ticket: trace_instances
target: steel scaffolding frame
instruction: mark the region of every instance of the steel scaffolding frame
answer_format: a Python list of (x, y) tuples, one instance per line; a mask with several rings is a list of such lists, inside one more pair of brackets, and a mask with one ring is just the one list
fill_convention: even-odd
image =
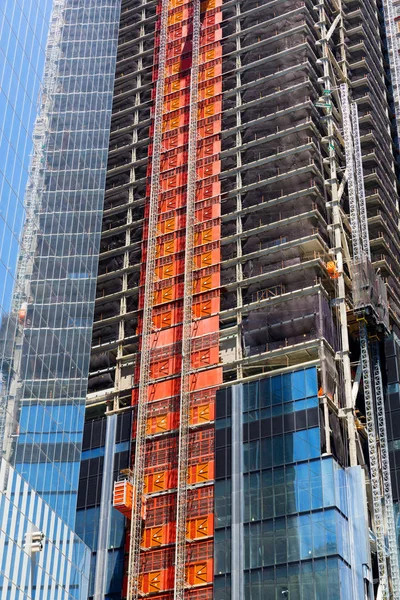
[(190, 392), (191, 365), (193, 286), (195, 219), (196, 189), (197, 183), (197, 150), (198, 128), (198, 95), (201, 21), (200, 17), (201, 7), (200, 0), (193, 0), (192, 51), (192, 60), (190, 90), (189, 133), (188, 148), (188, 173), (187, 188), (184, 275), (183, 310), (181, 383), (180, 398), (178, 468), (175, 559), (174, 600), (183, 600), (186, 579), (185, 572), (187, 513), (187, 503), (189, 450)]
[(137, 600), (139, 593), (140, 555), (140, 546), (142, 530), (142, 500), (144, 488), (144, 484), (146, 449), (146, 433), (148, 406), (148, 389), (150, 378), (151, 346), (151, 340), (153, 328), (152, 316), (155, 284), (155, 273), (157, 238), (158, 209), (160, 193), (160, 179), (162, 144), (163, 111), (166, 74), (166, 60), (168, 17), (169, 0), (161, 0), (160, 42), (154, 118), (154, 129), (151, 186), (149, 209), (146, 271), (146, 276), (142, 325), (142, 341), (140, 365), (140, 376), (137, 409), (137, 423), (135, 449), (135, 458), (133, 474), (133, 484), (134, 494), (131, 517), (127, 599), (132, 600)]
[[(375, 340), (370, 343), (366, 311), (362, 311), (359, 327), (360, 335), (361, 364), (362, 368), (371, 480), (379, 575), (382, 599), (399, 598), (400, 590), (400, 579), (390, 471), (383, 390), (379, 349), (379, 342)], [(354, 261), (365, 259), (370, 263), (371, 257), (365, 196), (357, 105), (353, 103), (349, 107), (348, 91), (347, 84), (341, 84), (341, 92), (344, 134), (348, 175), (349, 199), (350, 216)], [(387, 567), (386, 534), (388, 538), (390, 572), (393, 595), (391, 597)], [(354, 165), (356, 177), (356, 187), (354, 183)], [(382, 500), (384, 500), (385, 512), (383, 511)], [(370, 353), (372, 357), (372, 371), (371, 366)], [(377, 429), (376, 418), (379, 424)]]

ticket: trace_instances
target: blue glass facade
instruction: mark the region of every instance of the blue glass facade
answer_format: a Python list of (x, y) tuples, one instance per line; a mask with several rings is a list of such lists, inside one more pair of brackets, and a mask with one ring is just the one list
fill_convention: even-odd
[(18, 268), (19, 280), (14, 295), (16, 343), (11, 359), (11, 374), (8, 390), (8, 420), (5, 453), (20, 473), (63, 519), (73, 527), (75, 516), (91, 335), (108, 145), (120, 6), (118, 1), (92, 0), (77, 3), (78, 2), (55, 3), (42, 94), (41, 116), (35, 127), (35, 149), (25, 198), (28, 214), (24, 230)]
[(391, 478), (397, 534), (398, 548), (400, 548), (400, 339), (393, 333), (385, 342), (386, 392), (386, 404), (385, 409), (391, 474)]
[[(2, 472), (0, 495), (2, 506), (0, 585), (0, 598), (86, 598), (88, 591), (89, 550), (74, 533), (89, 357), (104, 192), (120, 7), (120, 0), (45, 0), (20, 3), (8, 0), (0, 6), (0, 76), (1, 80), (0, 107), (1, 148), (0, 153), (0, 274), (1, 278), (0, 333), (0, 445), (2, 449)], [(43, 551), (35, 553), (27, 541), (32, 532), (44, 533)]]
[(25, 216), (24, 196), (28, 181), (31, 156), (33, 149), (33, 133), (37, 112), (38, 100), (44, 68), (46, 49), (46, 42), (49, 28), (52, 0), (42, 1), (37, 0), (21, 5), (11, 0), (7, 0), (0, 5), (0, 282), (0, 365), (1, 377), (0, 400), (0, 446), (3, 442), (6, 408), (8, 398), (7, 389), (12, 372), (11, 363), (16, 331), (15, 318), (12, 314), (12, 305), (13, 295), (17, 287), (17, 265)]
[(216, 471), (215, 504), (216, 520), (215, 543), (215, 600), (235, 600), (243, 596), (246, 600), (279, 599), (284, 597), (308, 600), (331, 600), (364, 599), (372, 594), (367, 515), (362, 468), (344, 469), (332, 455), (322, 455), (320, 416), (316, 368), (311, 368), (232, 387), (218, 393), (216, 429)]
[(15, 282), (20, 239), (25, 215), (24, 196), (28, 178), (30, 159), (33, 146), (32, 136), (36, 117), (39, 92), (44, 68), (47, 35), (49, 26), (52, 0), (35, 0), (23, 3), (6, 0), (0, 4), (0, 281), (2, 282), (0, 292), (0, 317), (3, 328), (6, 324), (3, 319), (10, 311)]
[[(120, 600), (123, 586), (124, 568), (125, 518), (122, 514), (112, 507), (110, 500), (103, 497), (107, 492), (104, 488), (103, 484), (106, 448), (106, 430), (110, 417), (86, 421), (85, 423), (79, 487), (76, 523), (76, 531), (80, 538), (85, 542), (92, 552), (89, 586), (89, 598), (94, 597), (95, 585), (95, 577), (99, 551), (104, 551), (100, 560), (100, 567), (105, 570), (106, 574), (102, 596), (108, 600)], [(130, 466), (131, 413), (124, 413), (117, 416), (115, 436), (115, 442), (112, 449), (113, 458), (111, 483), (118, 479), (121, 470)], [(102, 544), (100, 539), (102, 502), (109, 520), (104, 548), (99, 548)]]

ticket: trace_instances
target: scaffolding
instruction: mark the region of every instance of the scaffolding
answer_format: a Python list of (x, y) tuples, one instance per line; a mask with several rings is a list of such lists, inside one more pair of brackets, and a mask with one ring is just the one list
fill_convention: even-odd
[(382, 379), (380, 353), (378, 341), (372, 341), (372, 360), (376, 407), (381, 465), (381, 475), (382, 479), (384, 503), (386, 516), (386, 533), (388, 542), (389, 558), (392, 586), (393, 598), (398, 598), (400, 593), (400, 576), (398, 560), (398, 552), (395, 519), (394, 515), (393, 498), (388, 450), (387, 430), (386, 426), (385, 405)]
[(176, 530), (174, 600), (183, 600), (186, 581), (186, 569), (187, 505), (188, 485), (190, 406), (190, 377), (192, 365), (193, 281), (195, 237), (197, 173), (198, 109), (199, 63), (200, 53), (200, 0), (194, 0), (193, 4), (191, 57), (192, 61), (190, 76), (188, 150), (187, 161), (188, 165), (185, 234), (185, 251), (184, 266), (182, 347), (181, 387), (179, 413), (179, 436), (177, 498)]
[[(121, 340), (112, 368), (102, 362), (106, 357), (103, 349), (91, 362), (97, 366), (93, 382), (96, 387), (109, 384), (114, 410), (123, 410), (124, 394), (131, 393), (134, 412), (135, 461), (133, 467), (132, 495), (128, 493), (127, 481), (117, 482), (115, 490), (116, 507), (125, 515), (132, 500), (128, 587), (128, 599), (151, 593), (167, 593), (182, 600), (192, 585), (211, 586), (213, 570), (212, 483), (214, 477), (213, 430), (215, 391), (207, 388), (219, 381), (218, 358), (217, 321), (205, 313), (205, 295), (219, 286), (219, 211), (209, 203), (209, 190), (198, 190), (199, 177), (215, 176), (215, 142), (218, 126), (210, 133), (204, 129), (208, 113), (215, 110), (220, 88), (215, 86), (213, 73), (220, 58), (215, 36), (220, 26), (213, 26), (218, 11), (213, 0), (209, 6), (179, 2), (165, 3), (157, 13), (156, 46), (152, 60), (140, 40), (141, 57), (136, 64), (139, 73), (146, 63), (153, 71), (154, 91), (149, 93), (155, 109), (147, 131), (153, 139), (148, 161), (141, 167), (140, 161), (132, 160), (133, 170), (147, 174), (146, 193), (149, 202), (144, 207), (128, 192), (128, 203), (138, 208), (141, 215), (136, 236), (129, 226), (134, 213), (128, 208), (128, 222), (121, 232), (127, 248), (118, 277), (108, 277), (108, 268), (98, 279), (104, 294), (97, 299), (102, 321), (108, 321)], [(156, 4), (149, 2), (142, 13), (141, 33), (146, 35), (146, 24), (156, 22), (150, 15)], [(116, 238), (113, 233), (103, 235), (108, 262), (117, 254), (111, 246)], [(136, 310), (134, 336), (128, 337), (128, 318), (133, 302)], [(139, 126), (132, 135), (135, 159), (140, 151)], [(152, 511), (152, 501), (160, 494), (165, 498), (165, 510), (159, 503), (157, 512)], [(127, 26), (137, 11), (127, 9), (121, 18)], [(195, 490), (208, 495), (207, 504), (195, 502)], [(109, 303), (109, 292), (122, 288), (125, 295), (115, 294), (113, 303)], [(125, 132), (118, 127), (110, 133), (124, 140)], [(121, 98), (125, 97), (125, 73), (121, 73)], [(121, 178), (120, 169), (109, 168), (109, 176)], [(181, 55), (182, 45), (190, 49), (190, 55)], [(109, 218), (115, 223), (116, 210), (112, 207)], [(203, 538), (208, 539), (206, 552), (202, 554)], [(147, 125), (146, 120), (135, 119), (137, 126)], [(144, 109), (139, 100), (136, 116)], [(206, 251), (211, 241), (213, 246), (210, 257)], [(145, 74), (135, 81), (143, 85)], [(133, 294), (129, 291), (132, 284), (137, 287)], [(123, 317), (117, 327), (117, 313)], [(116, 78), (117, 99), (120, 80)], [(120, 35), (122, 54), (125, 43)]]
[(389, 57), (390, 72), (393, 94), (394, 106), (397, 124), (397, 128), (399, 131), (400, 119), (400, 64), (399, 49), (397, 40), (396, 18), (398, 15), (398, 8), (396, 4), (393, 0), (383, 0), (382, 4), (385, 23), (387, 46)]
[[(353, 254), (355, 263), (353, 273), (354, 295), (354, 309), (359, 318), (360, 346), (360, 359), (362, 368), (364, 396), (368, 439), (369, 463), (371, 477), (372, 497), (380, 584), (382, 599), (399, 598), (400, 590), (400, 578), (390, 470), (387, 438), (383, 388), (380, 363), (379, 343), (377, 336), (380, 327), (386, 332), (389, 326), (386, 309), (387, 303), (384, 284), (374, 270), (370, 262), (371, 257), (365, 199), (357, 107), (354, 102), (349, 109), (347, 85), (343, 84), (341, 88), (342, 107), (347, 169), (353, 169), (353, 154), (356, 167), (357, 197), (349, 175), (349, 196), (353, 194), (353, 199), (349, 201)], [(391, 588), (390, 589), (387, 565), (386, 536), (388, 540)], [(372, 353), (372, 370), (370, 355)], [(370, 341), (371, 336), (377, 339)]]
[[(249, 0), (222, 4), (217, 0), (202, 2), (197, 99), (194, 95), (196, 53), (197, 3), (172, 0), (168, 9), (167, 41), (157, 220), (150, 228), (149, 200), (152, 196), (156, 141), (151, 108), (159, 97), (160, 78), (158, 34), (161, 14), (157, 1), (124, 0), (119, 46), (91, 366), (90, 391), (112, 399), (119, 409), (132, 401), (137, 414), (135, 422), (145, 440), (144, 486), (147, 502), (142, 543), (136, 529), (136, 572), (146, 576), (136, 579), (140, 595), (151, 592), (164, 600), (195, 595), (188, 587), (188, 554), (194, 544), (184, 533), (184, 522), (199, 517), (190, 500), (201, 480), (187, 486), (185, 470), (196, 428), (213, 430), (215, 388), (306, 365), (317, 365), (326, 424), (324, 447), (330, 448), (329, 415), (341, 410), (350, 439), (350, 464), (357, 464), (358, 440), (354, 424), (354, 404), (349, 349), (355, 347), (354, 311), (361, 316), (368, 295), (373, 317), (385, 328), (389, 322), (400, 322), (400, 289), (395, 277), (400, 241), (396, 227), (395, 184), (388, 117), (383, 98), (380, 51), (373, 34), (379, 26), (375, 0), (309, 4), (302, 1), (264, 2)], [(153, 289), (149, 361), (143, 363), (147, 291)], [(199, 476), (212, 497), (213, 460), (206, 452), (201, 459)], [(151, 231), (157, 239), (153, 278), (144, 267)], [(359, 120), (352, 105), (341, 97), (340, 85), (351, 76), (351, 97), (358, 105)], [(147, 380), (146, 418), (138, 407), (144, 403), (142, 383)], [(204, 598), (209, 596), (212, 576), (204, 584)], [(353, 285), (363, 277), (373, 288)], [(378, 266), (385, 280), (371, 278)], [(154, 442), (163, 440), (165, 456)], [(201, 573), (212, 567), (204, 561)]]
[(168, 1), (164, 0), (161, 5), (160, 36), (158, 63), (158, 76), (156, 92), (154, 115), (154, 142), (153, 146), (151, 188), (149, 207), (147, 248), (146, 249), (146, 285), (144, 293), (144, 300), (142, 324), (142, 342), (141, 349), (139, 390), (137, 406), (137, 417), (135, 443), (135, 457), (133, 475), (133, 487), (135, 491), (132, 509), (129, 556), (128, 581), (128, 591), (127, 596), (129, 600), (136, 600), (139, 595), (140, 553), (140, 544), (142, 532), (142, 500), (145, 484), (146, 436), (151, 354), (151, 338), (153, 327), (153, 307), (157, 245), (157, 239), (156, 235), (158, 218), (158, 207), (160, 191), (160, 174), (162, 143), (163, 111), (166, 69), (166, 62), (168, 15)]

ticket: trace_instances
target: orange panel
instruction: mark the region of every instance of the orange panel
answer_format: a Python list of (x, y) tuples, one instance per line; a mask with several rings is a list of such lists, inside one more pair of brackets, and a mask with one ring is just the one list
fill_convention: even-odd
[(169, 414), (165, 414), (163, 415), (159, 415), (155, 417), (152, 417), (147, 420), (146, 434), (155, 434), (165, 432), (169, 430), (170, 428), (169, 418)]
[[(163, 132), (167, 132), (175, 130), (184, 125), (187, 121), (187, 117), (184, 112), (181, 115), (181, 111), (175, 111), (174, 113), (170, 113), (164, 116), (163, 127)], [(177, 184), (172, 185), (167, 186), (171, 188), (177, 186)]]
[(165, 491), (172, 488), (176, 487), (176, 473), (173, 469), (168, 471), (163, 471), (155, 473), (152, 473), (145, 475), (145, 489), (144, 493), (147, 494), (161, 492)]
[(171, 327), (172, 323), (172, 312), (173, 311), (169, 310), (155, 315), (153, 315), (153, 324), (155, 328), (159, 329), (164, 328)]
[[(219, 96), (203, 102), (200, 106), (198, 114), (198, 119), (203, 119), (217, 115), (221, 114), (222, 108), (222, 98)], [(220, 173), (220, 166), (216, 160), (216, 173)]]
[(188, 484), (204, 483), (210, 481), (214, 479), (214, 461), (207, 461), (194, 465), (190, 465), (188, 473)]
[(198, 268), (203, 268), (211, 266), (220, 263), (220, 251), (218, 247), (211, 250), (204, 251), (199, 254), (195, 255), (195, 266)]
[(139, 589), (142, 594), (152, 594), (163, 591), (169, 589), (173, 588), (173, 572), (170, 572), (170, 570), (154, 571), (149, 573), (145, 573), (140, 575), (139, 584)]
[(206, 81), (222, 75), (222, 61), (214, 61), (212, 64), (208, 63), (202, 66), (201, 70), (200, 68), (199, 79), (201, 81)]
[(209, 44), (207, 44), (206, 50), (202, 50), (201, 55), (201, 61), (204, 62), (208, 62), (213, 61), (216, 59), (222, 59), (222, 46), (219, 44), (214, 44), (211, 48)]
[(176, 224), (176, 219), (173, 215), (171, 218), (159, 221), (157, 227), (160, 232), (160, 233), (165, 234), (172, 233), (177, 229)]
[(213, 561), (214, 560), (210, 559), (199, 563), (187, 566), (186, 571), (186, 577), (188, 585), (192, 586), (203, 585), (213, 582)]
[(170, 0), (170, 7), (173, 8), (182, 6), (188, 1), (186, 0)]
[(175, 276), (175, 265), (173, 259), (171, 262), (165, 265), (156, 268), (156, 274), (159, 279), (163, 280), (171, 278)]
[(220, 300), (219, 295), (210, 298), (205, 295), (204, 296), (194, 300), (193, 307), (193, 313), (195, 318), (209, 317), (218, 313), (220, 309)]
[(144, 529), (142, 538), (141, 543), (142, 548), (154, 548), (169, 544), (174, 542), (176, 528), (175, 523), (167, 523), (169, 524)]
[(213, 404), (207, 403), (209, 404), (205, 404), (198, 406), (192, 406), (190, 409), (190, 424), (193, 425), (207, 423), (214, 420), (215, 409)]
[(164, 243), (164, 254), (166, 255), (175, 253), (175, 249), (176, 245), (175, 244), (176, 240), (171, 240), (169, 241)]
[(193, 519), (190, 519), (187, 523), (187, 539), (192, 540), (201, 539), (212, 536), (214, 532), (214, 518), (212, 514), (210, 515)]
[(197, 266), (200, 267), (206, 267), (210, 266), (216, 263), (213, 263), (213, 260), (212, 251), (206, 251), (197, 257)]
[(155, 305), (170, 302), (174, 299), (174, 289), (171, 285), (171, 287), (167, 287), (159, 290), (156, 290), (154, 293), (153, 302)]
[(220, 287), (220, 273), (218, 269), (216, 272), (202, 276), (196, 278), (193, 285), (193, 293), (196, 294), (203, 292), (207, 292), (216, 289)]
[[(160, 219), (158, 225), (158, 229), (164, 228), (163, 233), (167, 234), (182, 229), (186, 228), (186, 216), (183, 210), (179, 210), (174, 207), (172, 210), (167, 211), (160, 215)], [(173, 229), (171, 229), (172, 223), (173, 225)], [(164, 226), (163, 223), (167, 223)]]
[(159, 258), (166, 257), (170, 256), (178, 251), (179, 251), (179, 241), (176, 236), (167, 231), (164, 236), (160, 237), (156, 247), (156, 257)]
[(178, 9), (178, 11), (175, 11), (170, 14), (168, 20), (168, 25), (170, 26), (180, 22), (183, 21), (184, 17), (184, 12), (182, 9)]
[(200, 99), (203, 100), (215, 98), (219, 97), (222, 93), (222, 78), (215, 78), (210, 81), (204, 82), (200, 85), (199, 90)]
[(201, 231), (196, 232), (195, 235), (194, 244), (196, 245), (200, 245), (209, 243), (213, 241), (213, 229), (214, 228), (210, 227), (206, 229)]
[(222, 6), (222, 0), (204, 0), (201, 4), (201, 9), (204, 13), (207, 10), (216, 9), (214, 8), (218, 7)]
[(219, 115), (211, 117), (202, 120), (199, 124), (199, 133), (201, 138), (213, 137), (220, 131), (221, 127), (221, 119)]
[(179, 417), (178, 413), (170, 412), (163, 415), (159, 415), (149, 418), (147, 422), (146, 434), (151, 435), (159, 434), (165, 432), (170, 431), (176, 428), (178, 423)]
[(141, 547), (144, 549), (158, 547), (165, 544), (164, 537), (163, 526), (158, 526), (160, 527), (156, 527), (148, 528), (144, 529), (141, 541)]

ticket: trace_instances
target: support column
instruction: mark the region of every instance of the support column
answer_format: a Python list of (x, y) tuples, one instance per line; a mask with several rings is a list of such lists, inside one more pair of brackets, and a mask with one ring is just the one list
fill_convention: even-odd
[[(240, 70), (241, 66), (241, 36), (240, 38), (241, 26), (240, 17), (241, 11), (240, 2), (236, 2), (236, 30), (237, 34), (236, 43), (236, 49), (237, 53), (236, 62), (236, 124), (237, 128), (236, 139), (236, 165), (238, 169), (242, 166), (241, 145), (242, 147), (242, 134), (240, 128), (242, 123), (241, 118), (241, 109), (242, 101), (240, 87), (241, 89), (241, 74)], [(241, 361), (243, 357), (242, 340), (242, 310), (243, 304), (242, 295), (243, 267), (239, 259), (236, 266), (236, 280), (239, 284), (236, 291), (238, 312), (237, 313), (237, 322), (238, 334), (236, 337), (236, 360), (238, 361), (237, 370), (237, 380), (243, 379), (243, 367)], [(236, 187), (238, 191), (236, 198), (236, 207), (237, 211), (236, 224), (236, 233), (238, 237), (236, 243), (236, 257), (240, 259), (242, 255), (242, 243), (241, 239), (242, 229), (242, 219), (241, 215), (242, 205), (242, 196), (240, 191), (242, 186), (242, 176), (239, 170), (236, 176)]]
[(243, 399), (243, 385), (239, 384), (232, 387), (232, 498), (231, 550), (231, 600), (243, 600), (244, 596), (244, 582), (243, 578), (244, 556), (243, 507)]
[(98, 534), (98, 540), (96, 556), (96, 565), (94, 591), (94, 600), (104, 600), (106, 592), (107, 578), (108, 552), (108, 542), (110, 530), (112, 493), (113, 489), (113, 465), (115, 450), (117, 415), (114, 414), (106, 418), (106, 434), (102, 484), (100, 508), (100, 514)]

